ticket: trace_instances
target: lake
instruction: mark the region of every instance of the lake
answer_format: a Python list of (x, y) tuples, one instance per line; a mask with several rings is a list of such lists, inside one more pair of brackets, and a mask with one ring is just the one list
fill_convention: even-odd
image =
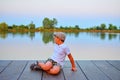
[[(27, 32), (29, 33), (0, 33), (0, 60), (45, 60), (51, 56), (53, 52), (54, 47), (53, 38), (53, 33), (51, 32), (35, 32), (37, 33), (31, 32)], [(80, 32), (76, 33), (66, 33), (66, 37), (67, 35), (65, 42), (69, 47), (73, 56), (75, 60), (120, 60), (120, 33), (101, 33), (83, 32)], [(68, 59), (67, 56), (66, 59)]]

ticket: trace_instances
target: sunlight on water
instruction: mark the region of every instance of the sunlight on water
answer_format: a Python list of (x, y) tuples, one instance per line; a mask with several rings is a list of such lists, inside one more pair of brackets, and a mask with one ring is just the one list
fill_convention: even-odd
[[(48, 58), (52, 55), (54, 47), (53, 40), (53, 33), (43, 32), (44, 33), (37, 32), (39, 33), (35, 33), (13, 34), (12, 33), (0, 34), (0, 60), (44, 60)], [(118, 33), (90, 33), (83, 32), (79, 33), (66, 33), (67, 37), (65, 43), (68, 45), (75, 60), (109, 60), (119, 60), (120, 58), (120, 34)], [(66, 59), (68, 59), (67, 57)]]

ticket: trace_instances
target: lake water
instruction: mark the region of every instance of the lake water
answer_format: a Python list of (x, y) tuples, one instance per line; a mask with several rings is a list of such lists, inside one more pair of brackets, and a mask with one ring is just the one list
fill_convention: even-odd
[[(54, 34), (51, 32), (38, 32), (34, 33), (30, 32), (32, 33), (0, 33), (0, 60), (45, 60), (51, 56), (53, 52), (54, 46), (53, 39), (52, 35)], [(75, 60), (120, 60), (120, 33), (94, 33), (88, 32), (90, 33), (85, 32), (82, 32), (78, 33), (66, 33), (66, 39), (65, 43), (68, 45)], [(68, 59), (67, 56), (66, 59)]]

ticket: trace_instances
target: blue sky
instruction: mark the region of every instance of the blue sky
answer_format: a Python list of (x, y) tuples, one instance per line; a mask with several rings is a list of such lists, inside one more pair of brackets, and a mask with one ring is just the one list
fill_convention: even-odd
[(33, 21), (37, 28), (38, 27), (42, 25), (42, 20), (46, 17), (51, 18), (49, 19), (56, 18), (58, 21), (58, 25), (56, 26), (71, 26), (78, 25), (82, 28), (90, 27), (94, 26), (99, 25), (102, 23), (104, 23), (107, 25), (111, 23), (115, 25), (120, 26), (120, 8), (119, 3), (120, 5), (120, 0), (0, 0), (0, 22), (5, 22), (9, 24), (7, 25), (11, 25), (15, 24), (20, 25), (22, 24), (26, 25)]

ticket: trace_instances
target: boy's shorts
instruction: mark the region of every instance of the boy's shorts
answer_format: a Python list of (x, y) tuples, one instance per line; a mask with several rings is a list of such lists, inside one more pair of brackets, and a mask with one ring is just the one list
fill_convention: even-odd
[(49, 58), (46, 60), (46, 62), (49, 61), (51, 62), (53, 66), (57, 65), (55, 66), (60, 66), (61, 69), (61, 65), (55, 61)]

